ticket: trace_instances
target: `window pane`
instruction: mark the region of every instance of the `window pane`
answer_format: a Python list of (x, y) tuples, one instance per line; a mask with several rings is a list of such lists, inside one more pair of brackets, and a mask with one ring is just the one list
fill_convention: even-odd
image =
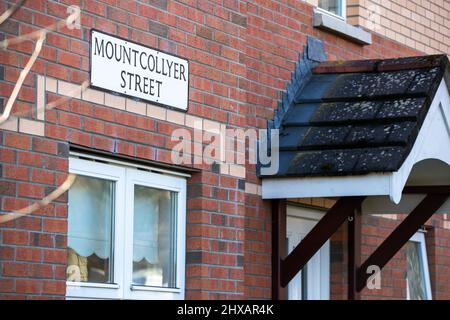
[(409, 241), (406, 245), (407, 267), (407, 281), (409, 292), (409, 296), (411, 300), (423, 300), (427, 299), (423, 266), (423, 261), (420, 248), (420, 243), (418, 242)]
[(323, 9), (338, 15), (342, 16), (342, 11), (341, 4), (342, 0), (319, 0), (319, 2), (318, 6)]
[(112, 226), (113, 216), (114, 182), (102, 179), (83, 176), (78, 175), (69, 192), (68, 237), (68, 256), (67, 281), (75, 281), (105, 283), (109, 283), (113, 282), (112, 275)]
[(166, 287), (176, 287), (176, 224), (177, 202), (177, 193), (153, 188), (135, 185), (134, 192), (134, 223), (133, 246), (133, 284), (140, 285)]

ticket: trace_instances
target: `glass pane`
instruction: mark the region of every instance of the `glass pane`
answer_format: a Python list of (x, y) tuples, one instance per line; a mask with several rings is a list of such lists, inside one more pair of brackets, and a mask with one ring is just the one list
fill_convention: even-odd
[(147, 286), (172, 287), (176, 287), (176, 224), (177, 202), (177, 193), (153, 188), (135, 185), (134, 192), (134, 223), (133, 246), (133, 284)]
[(407, 283), (409, 292), (409, 296), (411, 300), (423, 300), (427, 299), (425, 284), (424, 273), (423, 267), (420, 247), (420, 243), (411, 241), (406, 244), (407, 268)]
[(114, 182), (102, 179), (78, 175), (69, 192), (68, 235), (68, 256), (67, 281), (97, 282), (95, 283), (109, 283), (113, 282), (112, 274), (112, 227), (114, 204), (113, 206), (114, 192)]
[(337, 15), (342, 16), (342, 11), (341, 4), (342, 0), (319, 0), (318, 6), (323, 9), (333, 13)]

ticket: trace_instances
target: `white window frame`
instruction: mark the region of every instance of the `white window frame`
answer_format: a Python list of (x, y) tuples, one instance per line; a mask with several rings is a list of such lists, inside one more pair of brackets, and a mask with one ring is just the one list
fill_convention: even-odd
[[(307, 264), (310, 271), (306, 279), (303, 279), (302, 271), (299, 271), (295, 277), (290, 282), (288, 286), (288, 298), (291, 300), (296, 300), (300, 299), (307, 300), (330, 300), (330, 283), (331, 275), (330, 271), (331, 263), (330, 240), (328, 240), (311, 259)], [(287, 232), (288, 252), (294, 249), (293, 243), (299, 243), (301, 240), (297, 234), (289, 230), (289, 222), (293, 219), (300, 219), (305, 221), (309, 220), (317, 223), (324, 216), (325, 212), (320, 210), (303, 207), (295, 205), (288, 205), (287, 210)], [(304, 281), (307, 281), (306, 297), (302, 296), (303, 291), (302, 286)], [(320, 268), (319, 268), (312, 262), (320, 263)]]
[(345, 21), (347, 17), (347, 0), (340, 0), (340, 2), (341, 14), (339, 15), (318, 6), (314, 9), (317, 11), (326, 14), (330, 15), (337, 18)]
[[(420, 231), (411, 237), (409, 241), (419, 243), (421, 262), (424, 275), (425, 287), (427, 298), (427, 300), (432, 300), (432, 294), (430, 278), (428, 262), (427, 255), (426, 245), (424, 232)], [(406, 288), (407, 300), (410, 300), (409, 289), (408, 281), (406, 281)]]
[[(114, 283), (109, 284), (66, 281), (66, 299), (73, 299), (184, 299), (185, 279), (186, 197), (186, 179), (181, 177), (171, 175), (166, 172), (164, 174), (139, 170), (130, 166), (102, 163), (70, 157), (69, 162), (69, 172), (71, 173), (114, 181), (115, 185), (113, 249), (114, 253), (113, 277)], [(177, 219), (177, 225), (176, 229), (177, 235), (176, 288), (137, 286), (132, 285), (133, 224), (134, 211), (133, 206), (135, 184), (178, 192)]]

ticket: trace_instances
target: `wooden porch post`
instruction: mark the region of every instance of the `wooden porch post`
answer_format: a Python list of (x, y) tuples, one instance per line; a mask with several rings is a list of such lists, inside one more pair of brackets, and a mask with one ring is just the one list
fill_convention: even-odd
[(353, 213), (349, 218), (348, 222), (347, 239), (348, 264), (347, 268), (348, 272), (348, 281), (347, 296), (348, 300), (360, 300), (360, 294), (357, 289), (357, 275), (358, 269), (361, 263), (361, 235), (362, 221), (361, 206), (356, 207)]
[(286, 232), (286, 209), (287, 211), (286, 199), (277, 199), (272, 201), (272, 300), (287, 300), (287, 287), (283, 288), (281, 285), (281, 265), (282, 259), (284, 259), (287, 253)]

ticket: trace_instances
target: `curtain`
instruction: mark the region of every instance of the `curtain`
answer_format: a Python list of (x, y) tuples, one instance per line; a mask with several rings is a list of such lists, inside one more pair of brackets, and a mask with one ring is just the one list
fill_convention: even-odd
[(111, 227), (113, 208), (113, 188), (114, 182), (106, 180), (78, 175), (73, 185), (69, 191), (69, 211), (68, 222), (69, 226), (68, 247), (72, 248), (80, 256), (87, 257), (95, 253), (99, 257), (103, 259), (109, 258), (111, 250)]
[(159, 234), (158, 230), (160, 205), (159, 204), (159, 198), (164, 191), (142, 186), (135, 185), (134, 193), (134, 236), (133, 243), (134, 247), (133, 254), (133, 261), (138, 262), (145, 259), (152, 264), (156, 264), (159, 262), (158, 251), (158, 238)]

